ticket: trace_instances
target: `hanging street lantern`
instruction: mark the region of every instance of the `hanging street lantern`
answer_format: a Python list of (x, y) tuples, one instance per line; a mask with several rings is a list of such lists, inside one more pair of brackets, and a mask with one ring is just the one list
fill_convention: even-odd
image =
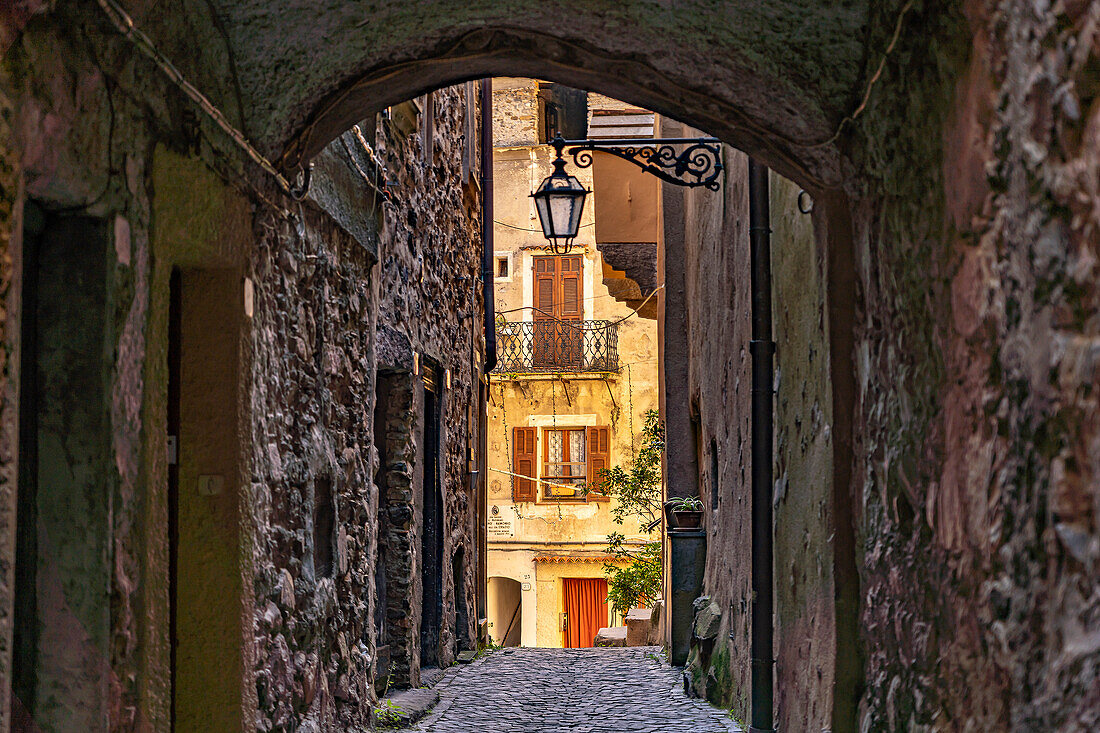
[(653, 138), (585, 140), (564, 140), (559, 133), (550, 143), (556, 151), (553, 171), (533, 194), (544, 236), (549, 242), (547, 249), (555, 254), (568, 254), (579, 229), (585, 200), (588, 193), (577, 178), (566, 173), (564, 154), (566, 146), (575, 166), (586, 168), (593, 164), (592, 152), (598, 151), (621, 158), (668, 183), (689, 188), (701, 187), (713, 191), (720, 191), (723, 170), (721, 142), (715, 138)]
[(551, 143), (556, 151), (556, 158), (553, 163), (554, 169), (550, 176), (544, 179), (533, 195), (544, 236), (549, 242), (548, 249), (555, 254), (568, 254), (578, 233), (586, 196), (589, 192), (576, 177), (566, 174), (565, 161), (562, 154), (565, 142), (559, 134)]

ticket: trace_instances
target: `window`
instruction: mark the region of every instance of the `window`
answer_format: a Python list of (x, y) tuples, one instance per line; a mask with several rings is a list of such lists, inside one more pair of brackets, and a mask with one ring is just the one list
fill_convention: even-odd
[(559, 131), (565, 139), (584, 139), (587, 135), (588, 111), (587, 92), (551, 82), (540, 82), (538, 90), (539, 143), (548, 143)]
[(509, 278), (509, 257), (496, 257), (496, 278)]
[[(585, 488), (599, 483), (603, 471), (609, 467), (609, 428), (602, 426), (542, 429), (541, 441), (538, 440), (538, 428), (514, 427), (513, 490), (513, 501), (598, 500), (607, 498), (596, 492), (586, 494)], [(541, 461), (538, 455), (541, 448)]]
[(542, 476), (551, 480), (543, 483), (542, 494), (545, 499), (579, 498), (583, 497), (588, 474), (586, 456), (585, 429), (558, 429), (543, 431), (543, 465)]

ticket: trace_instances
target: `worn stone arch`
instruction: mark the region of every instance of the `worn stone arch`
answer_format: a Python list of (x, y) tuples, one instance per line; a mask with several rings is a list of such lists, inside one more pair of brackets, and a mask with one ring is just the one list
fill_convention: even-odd
[(227, 44), (247, 128), (263, 148), (289, 166), (316, 153), (334, 137), (370, 113), (433, 88), (468, 79), (492, 75), (530, 75), (602, 92), (679, 118), (757, 156), (799, 182), (835, 185), (840, 181), (840, 159), (830, 137), (861, 94), (868, 19), (866, 2), (786, 0), (764, 6), (746, 0), (630, 3), (517, 0), (507, 3), (436, 2), (387, 0), (372, 5), (370, 13), (340, 0), (271, 4), (259, 1), (214, 0), (220, 27), (211, 29), (212, 40)]

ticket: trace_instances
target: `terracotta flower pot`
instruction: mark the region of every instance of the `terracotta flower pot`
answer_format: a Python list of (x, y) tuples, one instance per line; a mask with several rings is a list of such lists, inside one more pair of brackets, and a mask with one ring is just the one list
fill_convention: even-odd
[(674, 527), (680, 529), (699, 529), (702, 525), (703, 515), (703, 511), (697, 510), (678, 511), (674, 510), (672, 514), (674, 521)]

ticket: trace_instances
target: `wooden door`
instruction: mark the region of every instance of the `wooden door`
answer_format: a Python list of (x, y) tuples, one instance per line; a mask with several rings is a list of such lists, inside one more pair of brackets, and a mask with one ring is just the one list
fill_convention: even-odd
[(535, 366), (578, 369), (582, 367), (583, 345), (583, 332), (581, 328), (583, 316), (583, 258), (578, 255), (566, 256), (539, 256), (534, 258), (533, 360)]
[(596, 634), (609, 623), (609, 616), (607, 602), (608, 593), (607, 580), (603, 578), (563, 578), (564, 606), (566, 617), (563, 644), (564, 648), (580, 648), (593, 647)]

